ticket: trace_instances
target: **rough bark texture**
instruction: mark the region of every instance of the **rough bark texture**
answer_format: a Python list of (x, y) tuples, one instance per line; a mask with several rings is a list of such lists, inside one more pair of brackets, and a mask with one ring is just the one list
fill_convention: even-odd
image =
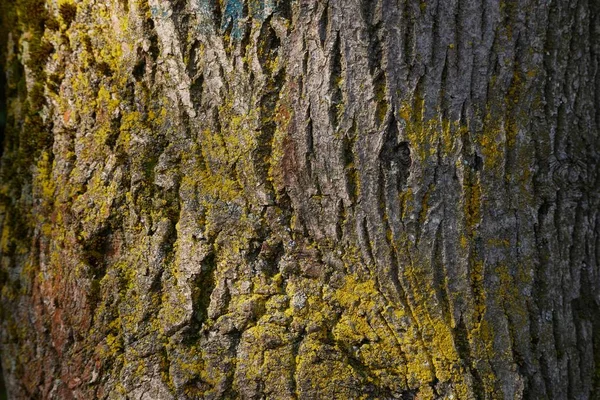
[(588, 399), (600, 395), (600, 72), (600, 3), (596, 0), (327, 0), (79, 0), (3, 0), (0, 44), (6, 85), (6, 123), (0, 171), (2, 365), (10, 398), (107, 399), (327, 398)]

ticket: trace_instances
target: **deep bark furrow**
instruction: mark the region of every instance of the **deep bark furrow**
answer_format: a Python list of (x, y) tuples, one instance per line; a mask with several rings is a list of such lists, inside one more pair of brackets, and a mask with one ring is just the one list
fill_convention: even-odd
[(553, 2), (343, 0), (289, 2), (280, 0), (63, 2), (8, 0), (2, 10), (0, 53), (6, 76), (6, 123), (2, 137), (0, 203), (1, 347), (8, 391), (13, 398), (376, 398), (591, 398), (598, 394), (600, 353), (600, 224), (598, 216), (600, 9), (595, 1)]

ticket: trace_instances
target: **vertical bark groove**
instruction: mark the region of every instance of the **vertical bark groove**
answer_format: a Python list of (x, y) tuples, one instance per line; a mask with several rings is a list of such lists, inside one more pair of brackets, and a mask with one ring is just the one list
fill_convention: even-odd
[(600, 267), (599, 176), (600, 8), (594, 1), (380, 0), (283, 1), (279, 0), (134, 0), (111, 2), (80, 1), (8, 0), (0, 8), (1, 69), (0, 90), (0, 273), (2, 369), (11, 398), (154, 398), (158, 399), (277, 398), (573, 398), (590, 399), (600, 394)]

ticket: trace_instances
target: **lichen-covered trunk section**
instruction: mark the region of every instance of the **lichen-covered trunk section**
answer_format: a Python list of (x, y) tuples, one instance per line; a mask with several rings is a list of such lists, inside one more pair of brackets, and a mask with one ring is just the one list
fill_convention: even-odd
[(353, 398), (450, 399), (592, 398), (600, 394), (600, 7), (597, 1), (377, 0), (80, 0), (6, 0), (1, 6), (0, 39), (6, 102), (0, 102), (1, 139), (0, 235), (1, 339), (2, 368), (10, 398), (87, 399)]

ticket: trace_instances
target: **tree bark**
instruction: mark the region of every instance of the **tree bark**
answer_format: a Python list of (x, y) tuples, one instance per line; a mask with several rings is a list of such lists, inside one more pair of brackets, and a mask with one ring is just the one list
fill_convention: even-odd
[(1, 353), (6, 385), (10, 399), (215, 399), (219, 398), (588, 399), (600, 396), (600, 3), (595, 0), (426, 0), (105, 0), (4, 0), (0, 36), (5, 92), (0, 201)]

